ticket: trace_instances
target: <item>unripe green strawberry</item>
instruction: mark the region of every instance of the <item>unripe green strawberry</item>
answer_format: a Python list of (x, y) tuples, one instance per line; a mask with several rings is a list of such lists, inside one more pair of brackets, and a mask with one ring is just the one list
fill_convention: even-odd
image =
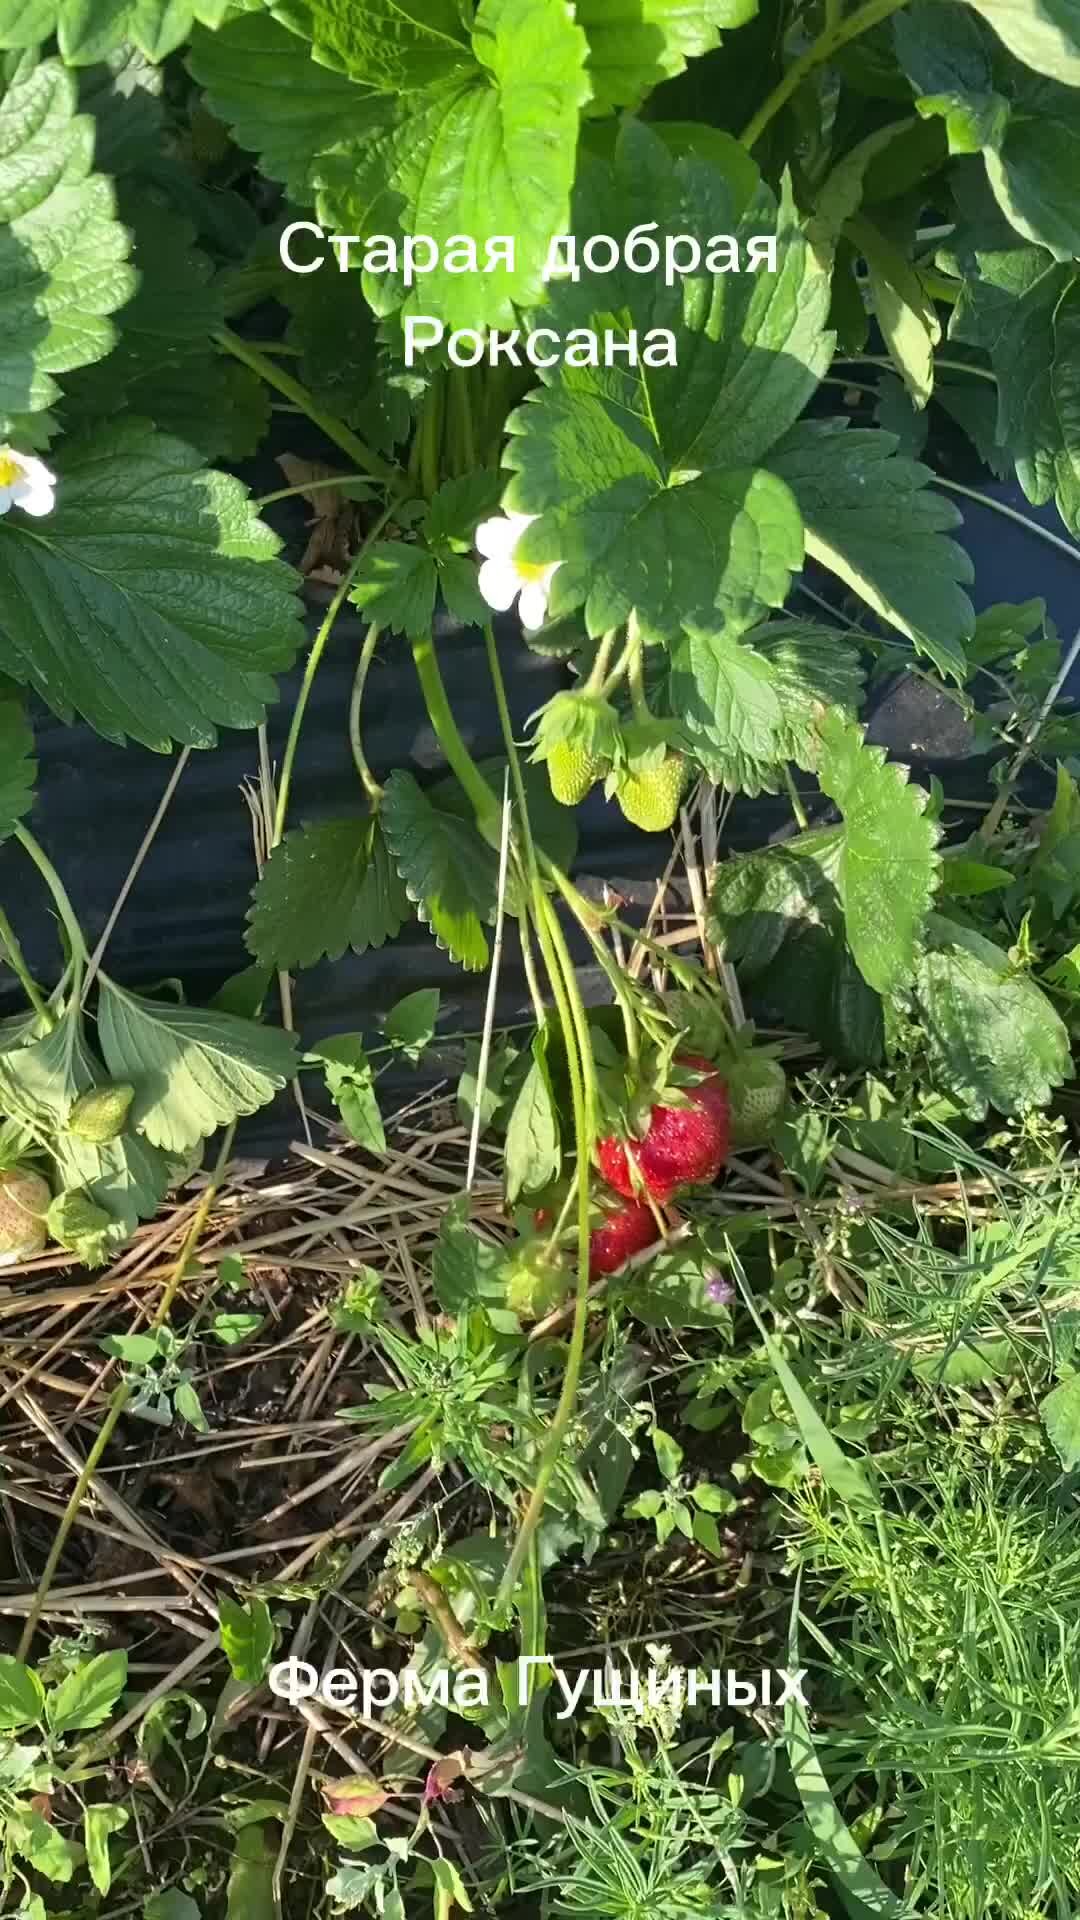
[(553, 797), (563, 805), (574, 806), (583, 800), (607, 768), (604, 758), (571, 739), (555, 742), (547, 756), (548, 776)]
[(50, 1204), (51, 1194), (47, 1182), (36, 1172), (23, 1168), (0, 1169), (0, 1267), (13, 1265), (32, 1258), (42, 1251), (48, 1240), (44, 1216)]
[(676, 819), (685, 781), (686, 768), (682, 756), (668, 753), (658, 766), (642, 771), (629, 771), (620, 781), (616, 796), (624, 816), (633, 824), (648, 832), (659, 832), (670, 828)]
[(539, 1320), (561, 1303), (569, 1294), (572, 1278), (558, 1255), (551, 1256), (545, 1241), (537, 1240), (524, 1243), (510, 1253), (503, 1269), (506, 1305), (521, 1320)]
[(73, 1104), (68, 1119), (68, 1131), (80, 1139), (95, 1144), (103, 1144), (117, 1138), (124, 1129), (134, 1096), (134, 1087), (126, 1083), (110, 1083), (84, 1092)]
[(778, 1061), (767, 1054), (748, 1053), (736, 1060), (728, 1075), (732, 1145), (744, 1147), (763, 1145), (770, 1139), (773, 1128), (786, 1102), (787, 1086), (785, 1073)]

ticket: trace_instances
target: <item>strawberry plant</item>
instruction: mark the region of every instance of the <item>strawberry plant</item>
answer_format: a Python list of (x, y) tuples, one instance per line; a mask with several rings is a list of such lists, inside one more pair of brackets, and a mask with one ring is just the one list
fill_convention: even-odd
[[(34, 1318), (5, 1337), (3, 1506), (14, 1544), (0, 1568), (0, 1620), (21, 1623), (0, 1659), (2, 1877), (24, 1920), (120, 1902), (143, 1920), (516, 1911), (809, 1916), (843, 1910), (1020, 1920), (1079, 1904), (1075, 1716), (1050, 1659), (1076, 1637), (1048, 1600), (1079, 1455), (1073, 1045), (1080, 1022), (1080, 735), (1069, 682), (1080, 648), (1027, 589), (1080, 560), (1080, 11), (1061, 0), (0, 0), (0, 1319)], [(462, 1744), (438, 1691), (374, 1745), (370, 1714), (339, 1726), (328, 1679), (296, 1739), (267, 1704), (271, 1653), (300, 1662), (325, 1630), (330, 1666), (354, 1638), (430, 1688), (439, 1659), (492, 1685)], [(160, 755), (168, 781), (117, 896), (96, 911), (94, 858), (60, 842), (48, 772), (94, 735), (123, 787), (136, 753)], [(224, 893), (247, 963), (218, 984), (163, 931), (139, 968), (118, 959), (114, 928), (163, 855), (166, 817), (197, 845), (204, 887)], [(818, 1661), (824, 1704), (761, 1696), (750, 1720), (708, 1726), (672, 1698), (673, 1647), (687, 1664)], [(218, 888), (213, 835), (182, 779), (229, 735), (250, 743), (251, 889)], [(649, 1647), (665, 1702), (603, 1699), (581, 1727), (552, 1712), (556, 1660), (575, 1646)], [(315, 1185), (283, 1223), (290, 1187), (244, 1185), (244, 1124), (279, 1100)], [(82, 1663), (94, 1614), (180, 1636), (142, 1662), (146, 1684), (112, 1734), (129, 1639)], [(882, 744), (896, 690), (963, 743), (947, 777)], [(1033, 578), (991, 606), (971, 554), (987, 524), (1024, 536)], [(318, 992), (347, 955), (369, 967), (340, 1031), (308, 1033), (295, 978)], [(624, 831), (656, 897), (589, 876), (595, 834)], [(417, 703), (409, 761), (387, 749), (387, 667), (401, 665)], [(304, 1796), (321, 1741), (361, 1786), (312, 1819)], [(245, 1502), (257, 1468), (286, 1483), (212, 1555), (202, 1536)], [(81, 1637), (29, 1662), (38, 1634), (75, 1613)], [(73, 1482), (58, 1505), (30, 1445), (50, 1446)], [(137, 1553), (179, 1589), (141, 1608)], [(400, 990), (420, 940), (440, 981)], [(345, 699), (324, 698), (358, 615)], [(101, 1575), (93, 1556), (112, 1527), (128, 1561)], [(206, 1463), (248, 1446), (224, 1494)], [(216, 1698), (185, 1691), (220, 1656)], [(199, 1537), (166, 1538), (185, 1499)], [(968, 1512), (997, 1551), (986, 1579)], [(997, 1505), (1025, 1507), (1015, 1550)], [(482, 679), (483, 743), (464, 718)], [(471, 1795), (465, 1845), (446, 1822)], [(536, 1686), (514, 1696), (515, 1652)]]

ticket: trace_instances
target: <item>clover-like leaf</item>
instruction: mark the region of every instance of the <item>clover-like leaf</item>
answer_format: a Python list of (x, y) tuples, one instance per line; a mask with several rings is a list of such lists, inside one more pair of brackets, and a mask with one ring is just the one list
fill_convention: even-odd
[(218, 726), (255, 727), (277, 694), (271, 675), (289, 666), (302, 637), (296, 575), (275, 557), (280, 542), (258, 518), (240, 481), (204, 467), (192, 449), (134, 420), (70, 441), (52, 460), (60, 476), (55, 511), (31, 527), (7, 522), (0, 529), (0, 670), (31, 687), (65, 720), (78, 712), (109, 740), (129, 738), (161, 750), (172, 740), (200, 746), (215, 744)]
[(310, 823), (293, 831), (273, 850), (255, 888), (246, 939), (250, 951), (264, 965), (286, 968), (311, 966), (324, 957), (335, 961), (350, 947), (356, 954), (380, 947), (395, 936), (410, 914), (409, 901), (388, 851), (376, 817)]
[(129, 1081), (135, 1088), (130, 1124), (153, 1145), (174, 1154), (183, 1154), (220, 1127), (267, 1104), (295, 1072), (295, 1041), (291, 1034), (217, 1010), (177, 1005), (132, 994), (102, 975), (97, 1026), (106, 1063), (116, 1078)]
[(0, 306), (5, 320), (0, 335), (0, 438), (4, 437), (4, 417), (33, 413), (49, 406), (60, 394), (53, 375), (87, 365), (107, 354), (115, 336), (110, 316), (133, 294), (137, 279), (127, 260), (130, 236), (116, 218), (113, 183), (91, 171), (95, 125), (88, 115), (78, 114), (75, 79), (55, 60), (27, 69), (23, 62), (0, 99)]

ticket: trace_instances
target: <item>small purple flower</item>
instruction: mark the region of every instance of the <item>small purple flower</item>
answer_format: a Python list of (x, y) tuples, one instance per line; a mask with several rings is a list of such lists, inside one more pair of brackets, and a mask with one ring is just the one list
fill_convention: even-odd
[(733, 1301), (735, 1290), (733, 1284), (720, 1271), (715, 1271), (709, 1279), (706, 1286), (706, 1297), (711, 1303), (721, 1306), (727, 1306)]

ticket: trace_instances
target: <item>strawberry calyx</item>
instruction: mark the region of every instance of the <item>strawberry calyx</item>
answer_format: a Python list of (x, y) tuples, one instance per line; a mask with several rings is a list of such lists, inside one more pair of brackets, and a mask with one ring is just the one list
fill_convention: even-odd
[(730, 1137), (730, 1109), (725, 1079), (715, 1064), (699, 1054), (677, 1053), (660, 1083), (628, 1102), (626, 1120), (596, 1142), (596, 1161), (605, 1182), (625, 1197), (638, 1200), (648, 1195), (661, 1206), (685, 1186), (711, 1183), (727, 1156)]
[(576, 805), (609, 770), (620, 750), (618, 713), (605, 699), (585, 691), (565, 690), (556, 694), (534, 718), (532, 762), (546, 761), (553, 796), (563, 804)]

